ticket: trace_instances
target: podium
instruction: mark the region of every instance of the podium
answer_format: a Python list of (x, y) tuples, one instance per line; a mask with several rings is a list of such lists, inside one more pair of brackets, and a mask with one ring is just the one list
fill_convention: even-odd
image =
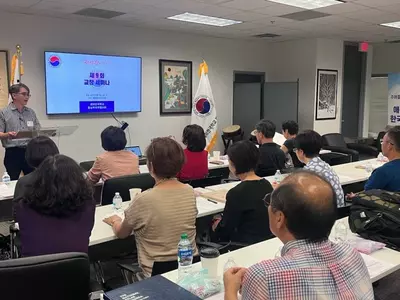
[(33, 130), (19, 131), (14, 139), (12, 140), (31, 139), (39, 136), (58, 137), (58, 139), (57, 146), (59, 144), (59, 140), (60, 136), (67, 136), (73, 134), (78, 128), (78, 126), (74, 125), (76, 126), (65, 126), (47, 127), (43, 127), (39, 129), (35, 130)]

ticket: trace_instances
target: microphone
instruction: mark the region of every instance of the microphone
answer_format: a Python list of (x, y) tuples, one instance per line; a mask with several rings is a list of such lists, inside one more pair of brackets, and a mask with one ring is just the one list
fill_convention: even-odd
[(126, 122), (123, 122), (122, 126), (121, 127), (122, 130), (124, 130), (130, 125)]

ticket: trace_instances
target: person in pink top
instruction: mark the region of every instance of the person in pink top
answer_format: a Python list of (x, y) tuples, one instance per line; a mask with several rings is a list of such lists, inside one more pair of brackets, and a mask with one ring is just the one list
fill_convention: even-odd
[(133, 153), (124, 149), (127, 143), (125, 133), (121, 128), (113, 126), (108, 126), (101, 134), (102, 148), (107, 151), (96, 157), (94, 164), (88, 173), (88, 178), (92, 183), (96, 183), (101, 179), (104, 181), (113, 177), (117, 177), (127, 175), (139, 174), (139, 158)]
[(182, 143), (187, 146), (184, 150), (185, 158), (185, 163), (177, 177), (181, 180), (185, 180), (200, 179), (206, 177), (208, 174), (208, 153), (205, 149), (206, 145), (206, 141), (205, 134), (203, 128), (198, 125), (195, 124), (186, 126), (183, 132)]

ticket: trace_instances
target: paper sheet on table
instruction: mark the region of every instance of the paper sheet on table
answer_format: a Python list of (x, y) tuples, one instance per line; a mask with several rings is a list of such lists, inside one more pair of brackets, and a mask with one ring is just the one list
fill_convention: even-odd
[(10, 187), (3, 183), (1, 183), (0, 186), (0, 198), (6, 198), (13, 197), (14, 193), (13, 189), (10, 188)]
[(354, 180), (355, 179), (350, 176), (345, 175), (341, 174), (337, 174), (341, 183), (348, 182), (350, 182)]
[(370, 278), (374, 278), (391, 269), (394, 265), (377, 259), (372, 257), (372, 256), (361, 253), (360, 253), (367, 267), (370, 277)]
[(209, 192), (202, 194), (201, 193), (201, 197), (205, 197), (203, 198), (214, 200), (223, 203), (227, 202), (226, 201), (226, 195), (228, 192), (228, 191), (224, 189), (219, 189), (221, 190), (217, 190)]
[(209, 300), (224, 300), (224, 292), (220, 293), (219, 293), (212, 296), (206, 299)]

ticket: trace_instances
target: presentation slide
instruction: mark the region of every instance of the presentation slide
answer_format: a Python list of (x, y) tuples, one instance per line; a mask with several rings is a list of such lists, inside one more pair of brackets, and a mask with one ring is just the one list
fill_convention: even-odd
[(137, 57), (129, 57), (83, 54), (55, 52), (45, 52), (45, 73), (47, 114), (76, 114), (141, 112), (141, 81), (142, 77), (141, 58)]

